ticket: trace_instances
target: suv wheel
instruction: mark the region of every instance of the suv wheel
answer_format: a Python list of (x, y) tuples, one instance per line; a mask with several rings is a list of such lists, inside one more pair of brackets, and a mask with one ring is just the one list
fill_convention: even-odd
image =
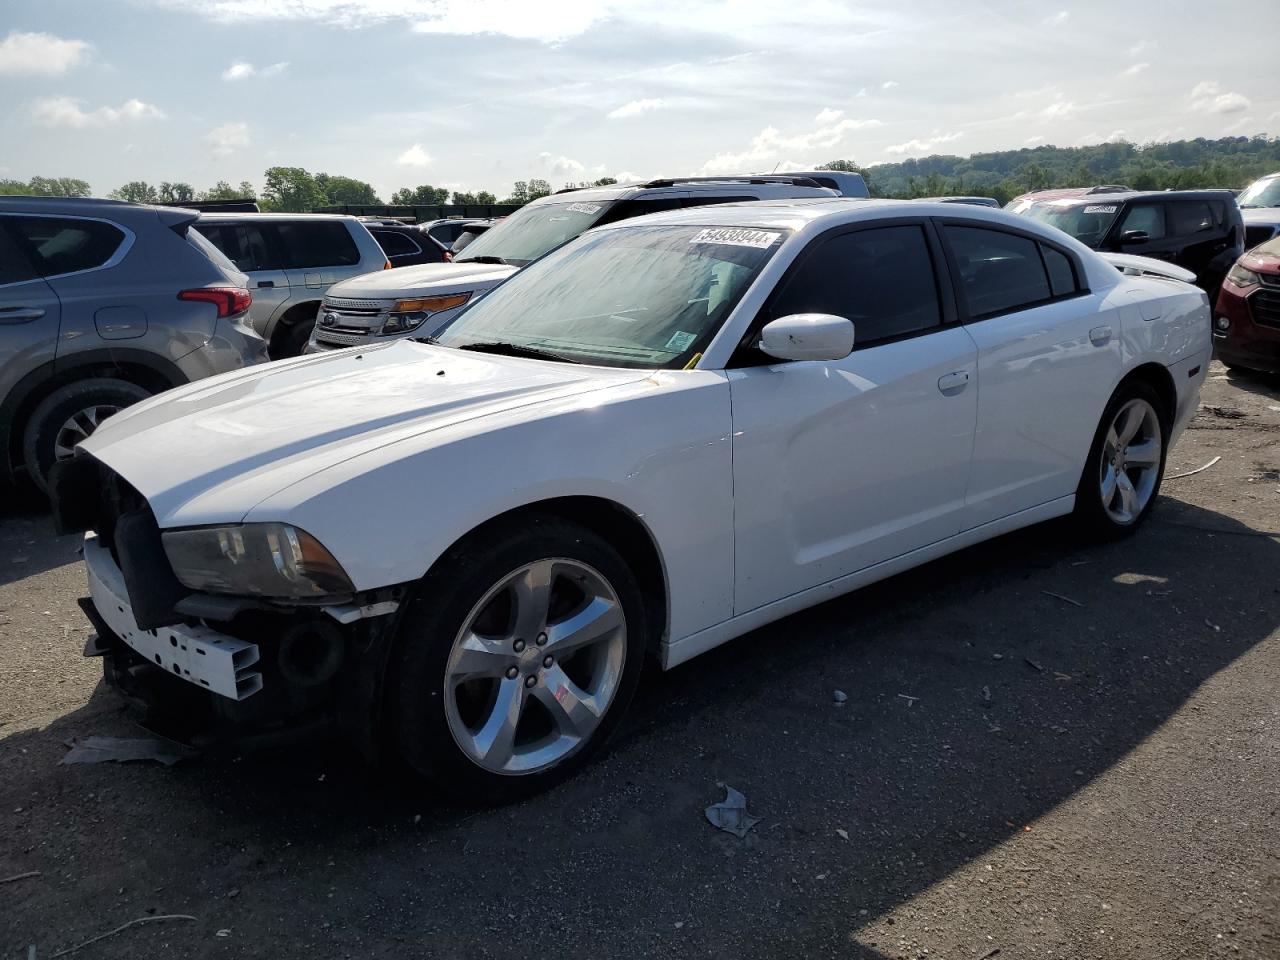
[(103, 420), (127, 406), (149, 397), (151, 392), (130, 382), (112, 378), (94, 378), (68, 384), (58, 388), (39, 404), (27, 422), (23, 435), (23, 457), (28, 474), (41, 490), (47, 492), (48, 474), (54, 463), (72, 457), (75, 445), (88, 437)]
[(277, 360), (300, 356), (304, 351), (308, 343), (315, 324), (314, 309), (309, 316), (304, 316), (280, 330), (273, 337), (269, 347), (269, 356), (271, 360)]
[(416, 771), (471, 803), (501, 803), (536, 793), (572, 775), (596, 753), (619, 723), (637, 686), (647, 641), (643, 602), (636, 576), (615, 549), (589, 529), (552, 517), (539, 517), (516, 529), (490, 530), (461, 545), (422, 582), (399, 628), (394, 715), (401, 754)]

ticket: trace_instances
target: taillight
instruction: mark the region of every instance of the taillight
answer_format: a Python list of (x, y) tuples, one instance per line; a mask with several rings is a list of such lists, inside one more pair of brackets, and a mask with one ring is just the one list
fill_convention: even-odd
[(443, 251), (443, 261), (441, 262), (449, 263), (453, 262), (453, 255), (451, 251), (445, 250), (447, 251)]
[(388, 259), (384, 264), (383, 270), (387, 270), (392, 269), (392, 264)]
[(183, 290), (179, 292), (178, 299), (186, 301), (205, 302), (213, 303), (217, 309), (217, 318), (225, 318), (239, 314), (248, 310), (252, 302), (252, 295), (248, 290), (237, 287), (206, 287)]

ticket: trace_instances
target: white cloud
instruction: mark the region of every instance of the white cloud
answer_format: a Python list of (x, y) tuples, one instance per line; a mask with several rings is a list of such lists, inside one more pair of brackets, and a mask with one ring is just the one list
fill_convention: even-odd
[(1044, 23), (1049, 26), (1059, 26), (1066, 22), (1070, 16), (1070, 12), (1066, 10), (1061, 10), (1044, 19)]
[(623, 171), (616, 174), (615, 178), (620, 184), (624, 184), (637, 182), (641, 182), (645, 179), (638, 174), (631, 171)]
[(278, 62), (259, 69), (249, 62), (238, 61), (231, 64), (221, 75), (223, 80), (232, 81), (247, 79), (255, 76), (264, 77), (276, 76), (286, 71), (290, 65), (288, 61)]
[(1060, 98), (1045, 108), (1040, 113), (1041, 116), (1048, 119), (1063, 119), (1069, 116), (1077, 110), (1075, 102), (1065, 100)]
[(910, 140), (906, 142), (885, 147), (885, 152), (892, 155), (925, 154), (931, 153), (940, 145), (954, 141), (962, 137), (963, 133), (959, 131), (944, 133), (935, 131), (928, 138)]
[(1128, 48), (1128, 54), (1135, 57), (1155, 48), (1159, 45), (1156, 41), (1148, 39), (1144, 39), (1137, 42)]
[(65, 39), (46, 33), (11, 31), (0, 44), (0, 74), (24, 74), (59, 75), (80, 63), (88, 53), (90, 46), (86, 41)]
[(1122, 78), (1135, 77), (1150, 67), (1150, 63), (1145, 61), (1142, 61), (1131, 64), (1117, 75)]
[(248, 124), (244, 122), (228, 122), (215, 128), (205, 135), (204, 140), (211, 145), (213, 156), (223, 157), (250, 145), (251, 141)]
[(1045, 142), (1046, 137), (1040, 135), (1036, 135), (1025, 139), (1024, 144), (1031, 146)]
[(1231, 91), (1223, 91), (1216, 81), (1205, 81), (1196, 85), (1192, 90), (1190, 96), (1192, 109), (1213, 114), (1223, 114), (1241, 112), (1249, 108), (1252, 102), (1242, 94)]
[[(746, 149), (738, 153), (726, 152), (717, 154), (702, 165), (701, 172), (705, 174), (746, 173), (770, 169), (779, 166), (784, 169), (798, 169), (813, 163), (831, 159), (815, 155), (817, 150), (830, 150), (842, 145), (847, 133), (857, 130), (881, 126), (877, 119), (857, 120), (844, 117), (843, 111), (824, 109), (815, 119), (815, 129), (810, 132), (786, 136), (773, 126), (767, 127), (754, 137)], [(794, 159), (787, 155), (798, 155), (801, 159)]]
[(76, 128), (99, 127), (164, 118), (164, 114), (159, 108), (137, 99), (130, 99), (118, 108), (104, 106), (88, 112), (81, 105), (82, 101), (66, 96), (54, 96), (37, 100), (31, 106), (31, 114), (37, 122), (47, 126), (62, 126)]
[(433, 164), (433, 159), (420, 144), (415, 143), (397, 157), (397, 164), (411, 167), (424, 168)]
[(1082, 146), (1103, 143), (1111, 143), (1120, 142), (1125, 139), (1125, 130), (1121, 129), (1117, 129), (1104, 136), (1097, 131), (1092, 131), (1079, 138), (1075, 143), (1075, 146)]
[(887, 91), (899, 86), (900, 86), (900, 82), (893, 80), (888, 80), (881, 84), (881, 89)]
[(646, 98), (631, 101), (614, 109), (607, 114), (607, 119), (624, 119), (634, 117), (644, 113), (665, 108), (668, 104), (666, 100), (659, 98)]
[(557, 176), (580, 177), (586, 173), (586, 168), (584, 164), (574, 159), (562, 155), (556, 156), (549, 152), (541, 152), (537, 158), (551, 175)]
[[(527, 0), (441, 0), (431, 4), (426, 17), (413, 25), (414, 32), (459, 35), (497, 34), (522, 39), (554, 42), (582, 34), (595, 23), (609, 16), (612, 5), (589, 0), (557, 0), (553, 10)], [(399, 6), (415, 6), (411, 2)]]

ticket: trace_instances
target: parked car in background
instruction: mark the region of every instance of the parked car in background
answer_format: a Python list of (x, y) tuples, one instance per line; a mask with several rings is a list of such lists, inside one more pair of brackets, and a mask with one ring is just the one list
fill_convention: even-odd
[(431, 263), (445, 263), (451, 260), (450, 251), (441, 243), (416, 226), (399, 223), (389, 224), (365, 223), (366, 227), (381, 248), (392, 268)]
[(1053, 200), (1107, 194), (1132, 192), (1132, 188), (1121, 185), (1099, 185), (1091, 187), (1054, 188), (1031, 191), (1015, 197), (1004, 205), (1004, 209), (1014, 213), (1024, 213), (1033, 204)]
[(1000, 207), (999, 203), (995, 198), (979, 196), (940, 196), (938, 197), (932, 197), (918, 198), (919, 200), (927, 202), (960, 203), (979, 206)]
[(499, 218), (489, 221), (479, 221), (471, 223), (454, 241), (450, 252), (456, 256), (476, 239), (497, 224), (503, 218)]
[(308, 342), (322, 297), (331, 285), (352, 277), (389, 268), (389, 259), (365, 226), (356, 217), (319, 214), (233, 214), (215, 213), (202, 216), (194, 226), (248, 276), (253, 299), (250, 315), (251, 324), (266, 341), (272, 360), (298, 355)]
[[(1124, 276), (1087, 247), (1040, 223), (973, 206), (818, 199), (681, 209), (600, 227), (546, 255), (470, 307), (432, 345), (405, 341), (262, 368), (162, 397), (112, 419), (58, 475), (56, 516), (62, 530), (82, 529), (93, 620), (106, 676), (144, 700), (167, 696), (187, 720), (210, 714), (242, 730), (331, 722), (370, 756), (398, 756), (439, 786), (472, 802), (500, 802), (545, 789), (583, 766), (619, 725), (649, 657), (669, 668), (764, 624), (982, 540), (1069, 513), (1079, 529), (1110, 540), (1136, 531), (1156, 501), (1168, 452), (1195, 413), (1210, 358), (1209, 308), (1200, 290), (1175, 280)], [(448, 509), (407, 509), (401, 490), (448, 490)], [(571, 229), (555, 210), (539, 230)]]
[(1241, 368), (1270, 373), (1280, 373), (1280, 237), (1276, 237), (1259, 246), (1245, 252), (1227, 274), (1216, 302), (1213, 333), (1215, 353), (1228, 367)]
[(452, 320), (460, 310), (525, 265), (593, 227), (610, 222), (683, 207), (771, 199), (836, 196), (833, 190), (814, 186), (805, 177), (780, 176), (664, 179), (638, 184), (564, 191), (529, 203), (472, 242), (451, 264), (414, 267), (348, 281), (334, 287), (325, 297), (307, 352), (381, 342), (393, 337), (428, 337)]
[(1280, 234), (1280, 173), (1274, 173), (1257, 179), (1237, 196), (1237, 202), (1242, 211), (1245, 228), (1245, 250), (1254, 248)]
[(452, 250), (454, 242), (463, 234), (471, 230), (473, 226), (482, 225), (486, 226), (492, 222), (486, 219), (470, 218), (450, 218), (431, 221), (425, 221), (416, 225), (420, 229), (439, 242), (447, 249)]
[(854, 172), (823, 170), (813, 170), (809, 171), (786, 171), (786, 176), (810, 179), (818, 185), (834, 190), (843, 197), (869, 199), (869, 190), (862, 175)]
[(1194, 273), (1198, 285), (1209, 295), (1211, 303), (1216, 297), (1224, 276), (1244, 249), (1244, 224), (1234, 198), (1228, 190), (1111, 193), (1104, 196), (1088, 195), (1033, 203), (1023, 215), (1058, 228), (1094, 249), (1169, 261)]
[(133, 403), (177, 385), (266, 360), (265, 344), (246, 322), (251, 299), (244, 275), (192, 228), (201, 215), (191, 210), (88, 199), (0, 197), (0, 481), (23, 473), (43, 489), (54, 462), (63, 459), (105, 419)]

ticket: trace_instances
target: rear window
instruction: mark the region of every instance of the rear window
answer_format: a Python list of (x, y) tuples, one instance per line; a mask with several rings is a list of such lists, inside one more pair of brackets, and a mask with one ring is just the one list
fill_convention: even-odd
[(1214, 217), (1209, 204), (1204, 201), (1182, 201), (1171, 204), (1172, 232), (1177, 236), (1185, 236), (1214, 231)]
[(360, 260), (360, 253), (343, 222), (318, 220), (278, 223), (275, 227), (286, 266), (299, 269), (357, 265)]
[(0, 219), (0, 285), (23, 282), (35, 279), (38, 275), (14, 240), (8, 234), (3, 225), (8, 218)]
[(125, 234), (118, 228), (105, 222), (70, 218), (35, 217), (18, 217), (9, 221), (26, 244), (37, 271), (47, 278), (101, 267), (115, 254), (125, 240)]
[(198, 223), (196, 229), (226, 256), (240, 270), (245, 272), (280, 269), (282, 265), (271, 250), (264, 232), (259, 226), (252, 224), (228, 224)]
[(370, 231), (387, 256), (400, 256), (413, 255), (421, 252), (421, 248), (410, 238), (404, 234), (392, 231), (375, 229)]
[(986, 228), (949, 225), (944, 228), (962, 280), (962, 288), (969, 310), (970, 317), (975, 319), (1029, 307), (1049, 300), (1052, 296), (1045, 264), (1035, 242), (1027, 238)]

